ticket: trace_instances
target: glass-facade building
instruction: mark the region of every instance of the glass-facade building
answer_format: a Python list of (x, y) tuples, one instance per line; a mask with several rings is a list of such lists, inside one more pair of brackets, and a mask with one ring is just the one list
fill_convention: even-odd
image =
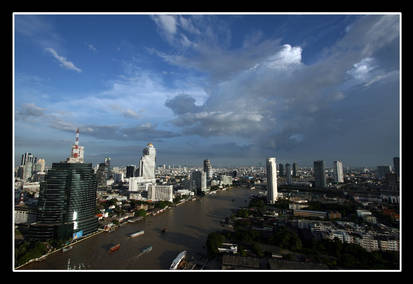
[(36, 240), (57, 239), (69, 239), (78, 236), (84, 236), (96, 231), (98, 227), (98, 220), (96, 216), (96, 176), (91, 164), (79, 163), (66, 163), (53, 163), (51, 168), (46, 175), (45, 182), (41, 183), (37, 212), (37, 222), (31, 225), (29, 231), (29, 237)]

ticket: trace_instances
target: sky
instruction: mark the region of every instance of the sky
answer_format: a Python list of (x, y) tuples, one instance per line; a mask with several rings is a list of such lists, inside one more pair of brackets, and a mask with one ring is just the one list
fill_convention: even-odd
[(94, 164), (103, 162), (104, 157), (111, 157), (112, 166), (137, 165), (145, 145), (152, 142), (157, 150), (157, 164), (201, 166), (204, 159), (210, 159), (213, 167), (264, 166), (266, 157), (276, 157), (278, 163), (296, 163), (300, 166), (312, 166), (314, 160), (323, 160), (328, 168), (338, 159), (346, 166), (364, 166), (391, 165), (393, 157), (400, 155), (400, 14), (256, 14), (252, 13), (230, 14), (172, 13), (136, 14), (34, 14), (14, 13), (14, 144), (15, 166), (20, 165), (20, 157), (25, 151), (46, 159), (46, 165), (64, 160), (69, 156), (77, 127), (80, 131), (79, 144), (85, 147), (85, 161)]

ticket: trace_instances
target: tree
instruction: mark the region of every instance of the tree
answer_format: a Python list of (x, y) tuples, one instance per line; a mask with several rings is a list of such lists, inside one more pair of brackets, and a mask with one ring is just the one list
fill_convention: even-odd
[(218, 247), (224, 242), (225, 238), (222, 234), (215, 232), (213, 232), (208, 235), (206, 243), (207, 252), (209, 257), (213, 257), (217, 255), (218, 253)]

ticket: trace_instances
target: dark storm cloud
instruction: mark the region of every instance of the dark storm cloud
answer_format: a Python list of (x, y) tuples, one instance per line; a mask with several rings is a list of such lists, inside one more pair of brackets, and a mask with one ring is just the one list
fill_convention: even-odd
[[(268, 149), (268, 153), (276, 151), (291, 151), (303, 145), (313, 145), (321, 156), (323, 150), (317, 145), (326, 145), (335, 140), (341, 147), (346, 147), (346, 140), (355, 138), (347, 135), (343, 137), (342, 133), (357, 133), (359, 151), (370, 147), (372, 134), (376, 136), (376, 144), (397, 146), (399, 137), (394, 137), (392, 129), (398, 123), (398, 116), (386, 117), (372, 111), (387, 106), (398, 107), (398, 58), (399, 24), (398, 16), (363, 16), (353, 23), (345, 35), (329, 48), (324, 50), (319, 60), (310, 65), (302, 64), (302, 47), (285, 44), (281, 46), (268, 45), (269, 50), (256, 57), (252, 56), (246, 65), (230, 64), (235, 57), (219, 50), (197, 47), (204, 52), (198, 57), (180, 58), (176, 63), (198, 68), (213, 77), (220, 79), (211, 83), (208, 90), (209, 97), (204, 105), (195, 107), (193, 101), (188, 95), (166, 104), (177, 115), (173, 122), (175, 126), (182, 127), (185, 134), (194, 134), (206, 137), (219, 136), (249, 137), (251, 143), (263, 149)], [(353, 108), (363, 109), (363, 113), (351, 116), (342, 111), (350, 100)], [(376, 124), (391, 128), (369, 133), (369, 129), (376, 129)], [(241, 62), (245, 59), (241, 53), (235, 54)], [(220, 62), (213, 65), (209, 62), (213, 57)], [(382, 119), (390, 119), (395, 123), (385, 123)], [(391, 90), (387, 97), (384, 90)], [(398, 114), (398, 108), (391, 110)], [(360, 126), (359, 119), (365, 122)], [(337, 154), (341, 150), (336, 148)]]

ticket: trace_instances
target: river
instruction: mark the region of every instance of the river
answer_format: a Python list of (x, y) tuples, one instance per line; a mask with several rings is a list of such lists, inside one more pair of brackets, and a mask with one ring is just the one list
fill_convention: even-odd
[[(206, 255), (205, 243), (209, 233), (222, 229), (220, 221), (231, 214), (231, 210), (246, 205), (249, 197), (254, 191), (247, 188), (234, 188), (226, 191), (219, 191), (213, 195), (208, 195), (195, 201), (189, 201), (177, 207), (173, 207), (156, 216), (148, 216), (143, 220), (121, 226), (118, 230), (110, 233), (105, 232), (80, 242), (73, 246), (73, 249), (64, 253), (60, 251), (53, 254), (41, 261), (29, 263), (19, 270), (66, 270), (69, 257), (72, 268), (81, 264), (89, 270), (162, 270), (169, 269), (170, 264), (180, 251), (186, 250), (192, 255)], [(144, 235), (132, 239), (127, 236), (140, 230), (144, 230)], [(140, 250), (151, 245), (152, 251), (139, 256)], [(120, 242), (120, 249), (114, 252), (108, 252), (109, 248)], [(162, 233), (163, 228), (167, 229), (166, 233)]]

